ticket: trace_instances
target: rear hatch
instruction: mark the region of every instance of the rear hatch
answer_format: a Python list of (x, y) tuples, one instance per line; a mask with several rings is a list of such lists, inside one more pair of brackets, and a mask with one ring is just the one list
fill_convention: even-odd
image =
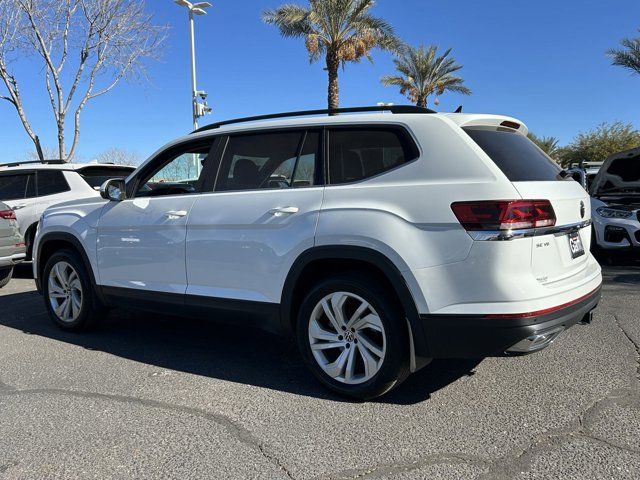
[(585, 222), (591, 218), (589, 195), (579, 183), (564, 175), (560, 167), (519, 130), (519, 123), (509, 122), (513, 128), (498, 126), (482, 126), (464, 127), (465, 131), (482, 149), (500, 169), (512, 183), (524, 200), (549, 200), (556, 217), (555, 226), (537, 229), (531, 243), (531, 266), (533, 275), (542, 284), (551, 286), (555, 285), (560, 286), (570, 278), (580, 274), (587, 267), (591, 237), (591, 229)]

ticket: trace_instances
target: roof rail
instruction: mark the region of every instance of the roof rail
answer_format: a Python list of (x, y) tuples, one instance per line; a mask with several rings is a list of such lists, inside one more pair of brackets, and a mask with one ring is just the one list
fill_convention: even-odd
[(4, 164), (0, 164), (0, 167), (13, 167), (25, 165), (38, 164), (48, 164), (55, 165), (68, 163), (63, 160), (45, 160), (41, 161), (36, 159), (35, 161), (23, 161)]
[(216, 129), (222, 126), (233, 124), (250, 122), (262, 120), (295, 117), (319, 115), (331, 115), (347, 113), (354, 113), (377, 112), (387, 111), (396, 114), (432, 114), (436, 112), (427, 108), (410, 105), (385, 105), (381, 106), (375, 106), (355, 107), (332, 109), (326, 109), (286, 112), (234, 119), (220, 122), (204, 126), (192, 132), (195, 133)]

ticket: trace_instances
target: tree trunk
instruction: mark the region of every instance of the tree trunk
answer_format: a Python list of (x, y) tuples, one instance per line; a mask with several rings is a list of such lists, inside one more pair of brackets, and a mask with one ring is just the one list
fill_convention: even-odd
[(58, 132), (57, 136), (58, 140), (58, 150), (59, 160), (66, 160), (65, 156), (64, 137), (64, 117), (60, 117), (57, 123), (57, 128)]
[(427, 96), (419, 96), (416, 104), (419, 107), (427, 108)]
[(328, 109), (335, 109), (339, 108), (339, 88), (338, 77), (339, 61), (336, 54), (330, 50), (327, 53), (326, 60), (328, 75)]

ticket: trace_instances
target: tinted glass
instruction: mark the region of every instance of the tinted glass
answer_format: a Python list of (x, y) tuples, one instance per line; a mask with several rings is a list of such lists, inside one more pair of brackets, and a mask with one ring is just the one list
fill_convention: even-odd
[(527, 137), (512, 130), (492, 128), (465, 128), (466, 133), (476, 142), (511, 181), (547, 181), (562, 180), (560, 173), (562, 169), (531, 141)]
[(187, 148), (187, 151), (181, 152), (172, 157), (169, 161), (164, 163), (149, 175), (138, 190), (136, 196), (152, 196), (177, 195), (189, 194), (197, 192), (200, 179), (210, 152), (211, 146), (207, 146)]
[(341, 184), (360, 180), (374, 176), (399, 166), (412, 159), (412, 155), (408, 152), (398, 131), (377, 129), (367, 130), (361, 129), (331, 130), (329, 140), (329, 183), (334, 184)]
[(9, 200), (16, 200), (35, 197), (35, 189), (34, 174), (24, 174), (22, 175), (12, 175), (0, 176), (0, 201)]
[(292, 185), (292, 187), (297, 188), (306, 187), (315, 185), (315, 176), (316, 170), (320, 157), (320, 144), (321, 132), (308, 132), (305, 138), (303, 147), (299, 158), (296, 165)]
[(294, 177), (302, 136), (302, 132), (283, 132), (279, 133), (268, 133), (245, 135), (230, 137), (224, 154), (216, 190), (223, 191), (257, 189), (279, 189), (292, 187), (295, 181)]
[(105, 181), (114, 178), (127, 178), (132, 172), (134, 168), (115, 168), (93, 167), (86, 167), (78, 172), (83, 179), (94, 189), (99, 189)]
[(38, 196), (44, 196), (56, 194), (71, 190), (70, 189), (64, 177), (63, 171), (50, 171), (42, 170), (37, 173), (38, 192)]

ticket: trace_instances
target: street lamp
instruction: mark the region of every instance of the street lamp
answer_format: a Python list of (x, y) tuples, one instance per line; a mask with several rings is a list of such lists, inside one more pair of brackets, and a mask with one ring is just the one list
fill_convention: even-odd
[[(194, 19), (194, 15), (207, 15), (205, 9), (213, 6), (208, 2), (204, 2), (192, 3), (186, 0), (174, 0), (177, 5), (187, 7), (189, 14), (191, 48), (191, 77), (192, 83), (191, 88), (193, 123), (194, 130), (198, 128), (198, 118), (206, 114), (211, 112), (211, 108), (206, 103), (207, 92), (197, 90), (196, 83), (195, 48)], [(203, 102), (197, 101), (199, 96)]]

